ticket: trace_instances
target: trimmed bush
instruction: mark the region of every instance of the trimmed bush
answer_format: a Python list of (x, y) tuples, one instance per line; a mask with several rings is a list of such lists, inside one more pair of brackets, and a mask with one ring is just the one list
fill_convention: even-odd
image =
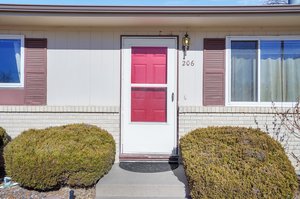
[(203, 198), (277, 198), (293, 198), (296, 189), (298, 184), (295, 171), (284, 150), (280, 144), (265, 133), (257, 129), (253, 129), (234, 127), (210, 127), (194, 130), (181, 139), (180, 146), (185, 170), (190, 188), (192, 198), (196, 199)]
[(41, 130), (36, 130), (32, 129), (24, 132), (16, 138), (5, 147), (4, 154), (6, 165), (6, 173), (13, 178), (13, 180), (19, 182), (22, 186), (38, 190), (47, 190), (61, 187), (67, 185), (74, 187), (88, 187), (93, 185), (110, 170), (114, 162), (115, 152), (115, 143), (113, 137), (106, 131), (94, 126), (83, 124), (75, 124), (58, 127), (53, 127)]
[(2, 127), (0, 127), (0, 178), (3, 178), (5, 175), (4, 161), (3, 154), (3, 150), (4, 148), (8, 143), (11, 139), (10, 137)]

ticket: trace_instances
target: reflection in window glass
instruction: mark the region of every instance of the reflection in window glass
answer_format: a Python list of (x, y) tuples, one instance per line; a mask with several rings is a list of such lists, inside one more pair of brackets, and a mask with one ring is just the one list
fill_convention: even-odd
[(283, 101), (288, 102), (294, 102), (300, 95), (300, 40), (286, 40), (288, 41), (284, 41), (283, 48), (284, 55), (283, 64), (283, 79), (282, 83), (283, 91)]
[(231, 101), (246, 101), (250, 102), (253, 101), (257, 101), (257, 41), (232, 41), (231, 46)]
[(261, 52), (261, 101), (268, 102), (272, 101), (277, 102), (294, 102), (300, 94), (300, 41), (296, 40), (287, 40), (285, 41), (261, 41), (261, 46), (260, 44)]
[(274, 101), (278, 102), (282, 101), (282, 84), (281, 86), (282, 78), (281, 58), (282, 52), (282, 42), (280, 41), (273, 41), (267, 40), (269, 41), (261, 41), (260, 43), (261, 55), (261, 61), (260, 59), (261, 67), (261, 75), (260, 73), (261, 78), (260, 79), (261, 83), (260, 87), (261, 91), (260, 90), (261, 96), (261, 101), (265, 102), (269, 102)]
[(21, 69), (21, 41), (17, 39), (0, 39), (0, 83), (20, 83)]

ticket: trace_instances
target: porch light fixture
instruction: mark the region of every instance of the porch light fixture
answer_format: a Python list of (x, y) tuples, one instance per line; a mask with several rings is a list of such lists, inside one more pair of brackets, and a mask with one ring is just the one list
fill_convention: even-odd
[(184, 54), (184, 58), (185, 58), (187, 51), (187, 49), (188, 51), (190, 46), (191, 40), (187, 32), (186, 33), (182, 39), (182, 43)]

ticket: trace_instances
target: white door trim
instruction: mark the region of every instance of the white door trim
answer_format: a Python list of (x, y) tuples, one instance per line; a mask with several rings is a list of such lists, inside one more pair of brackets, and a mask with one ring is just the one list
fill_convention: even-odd
[[(122, 155), (126, 154), (145, 155), (160, 155), (177, 156), (178, 152), (177, 115), (177, 75), (178, 59), (177, 61), (178, 51), (177, 47), (178, 45), (178, 37), (176, 36), (165, 37), (153, 36), (138, 37), (132, 36), (122, 36), (121, 39), (121, 108), (121, 123), (120, 154)], [(172, 143), (173, 149), (171, 153), (167, 151), (162, 150), (162, 152), (156, 151), (149, 152), (141, 150), (142, 151), (128, 149), (124, 144), (128, 143), (128, 139), (124, 138), (129, 134), (125, 131), (133, 123), (128, 120), (130, 117), (131, 112), (130, 101), (130, 95), (131, 85), (129, 81), (131, 76), (131, 46), (139, 47), (137, 46), (145, 47), (168, 47), (168, 64), (167, 75), (168, 82), (167, 99), (167, 123), (138, 123), (139, 126), (147, 129), (151, 128), (156, 129), (152, 126), (158, 125), (160, 127), (169, 125), (173, 135), (167, 135), (173, 140), (169, 141), (171, 143), (166, 143), (166, 147)], [(139, 84), (135, 84), (134, 87), (147, 87), (147, 85)], [(152, 87), (167, 87), (164, 85), (155, 85)], [(163, 136), (157, 136), (156, 134), (157, 139), (164, 139)], [(174, 99), (175, 100), (171, 101), (171, 96), (174, 92)]]

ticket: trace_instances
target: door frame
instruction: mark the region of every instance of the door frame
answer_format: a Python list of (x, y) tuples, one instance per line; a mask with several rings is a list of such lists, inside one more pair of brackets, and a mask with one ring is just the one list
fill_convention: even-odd
[[(179, 74), (178, 75), (179, 69), (179, 36), (177, 35), (121, 35), (120, 38), (120, 116), (119, 114), (120, 121), (119, 154), (120, 161), (133, 160), (137, 161), (140, 160), (173, 160), (177, 161), (177, 160), (179, 153), (178, 147), (179, 143), (179, 139), (178, 122), (179, 118), (178, 117), (178, 99), (179, 99), (178, 95), (179, 79), (178, 80)], [(176, 55), (177, 64), (176, 62), (175, 67), (176, 76), (173, 78), (176, 78), (175, 91), (177, 93), (176, 98), (175, 110), (176, 116), (175, 122), (176, 144), (176, 148), (177, 148), (176, 152), (177, 156), (167, 156), (153, 155), (135, 154), (133, 155), (123, 154), (122, 146), (123, 142), (122, 143), (123, 125), (122, 115), (123, 113), (122, 98), (123, 92), (122, 94), (123, 86), (123, 62), (122, 58), (123, 54), (123, 40), (126, 38), (132, 38), (130, 39), (139, 38), (137, 39), (143, 38), (147, 39), (156, 38), (154, 39), (160, 38), (162, 39), (167, 38), (171, 38), (175, 39), (177, 45), (175, 50), (177, 51)]]

